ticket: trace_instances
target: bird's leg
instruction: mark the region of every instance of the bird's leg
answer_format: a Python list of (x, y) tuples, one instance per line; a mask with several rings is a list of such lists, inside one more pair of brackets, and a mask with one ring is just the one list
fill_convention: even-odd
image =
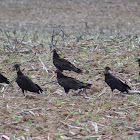
[(67, 94), (66, 92), (66, 97), (71, 98), (71, 94)]
[(122, 92), (120, 92), (120, 95), (124, 97), (125, 96), (127, 95)]
[(112, 98), (113, 90), (111, 90), (110, 97), (111, 100)]
[(83, 91), (87, 96), (87, 90), (85, 89), (83, 89)]
[(80, 95), (82, 91), (81, 89), (78, 93), (75, 93), (75, 96)]
[(79, 92), (77, 93), (75, 93), (71, 96), (77, 96)]
[(22, 92), (25, 97), (24, 90), (25, 89), (22, 89)]
[(25, 97), (24, 90), (25, 89), (22, 89), (22, 92)]
[(81, 89), (77, 94), (76, 92), (71, 96), (76, 96), (81, 93)]

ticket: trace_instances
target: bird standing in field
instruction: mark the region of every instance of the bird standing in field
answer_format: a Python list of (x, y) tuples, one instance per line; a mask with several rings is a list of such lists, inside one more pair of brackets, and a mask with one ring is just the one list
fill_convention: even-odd
[(91, 85), (92, 84), (84, 83), (71, 77), (66, 76), (62, 74), (59, 70), (56, 70), (55, 73), (57, 73), (57, 80), (60, 86), (61, 85), (64, 89), (66, 93), (68, 93), (70, 89), (76, 90), (81, 89), (90, 89)]
[(139, 65), (139, 76), (140, 74), (140, 58), (138, 59), (137, 60), (137, 61)]
[(120, 80), (116, 78), (116, 77), (109, 73), (109, 70), (111, 70), (110, 67), (105, 67), (105, 81), (111, 89), (112, 93), (111, 91), (110, 97), (112, 97), (113, 90), (116, 89), (120, 91), (121, 92), (127, 92), (128, 94), (128, 90), (132, 90), (131, 89), (128, 85), (124, 83)]
[(61, 58), (60, 58), (55, 49), (52, 50), (53, 54), (53, 63), (57, 69), (61, 71), (62, 72), (64, 71), (62, 70), (67, 70), (76, 72), (77, 73), (82, 73), (82, 69), (81, 71), (80, 69), (75, 67), (72, 63), (65, 59)]
[(9, 82), (7, 78), (0, 73), (0, 83), (4, 83), (9, 84)]
[(22, 90), (22, 91), (25, 96), (24, 91), (25, 90), (26, 91), (35, 92), (39, 94), (40, 93), (43, 91), (37, 84), (33, 83), (33, 81), (23, 74), (20, 69), (20, 65), (19, 64), (15, 64), (14, 67), (16, 69), (17, 73), (17, 77), (16, 81), (18, 85)]

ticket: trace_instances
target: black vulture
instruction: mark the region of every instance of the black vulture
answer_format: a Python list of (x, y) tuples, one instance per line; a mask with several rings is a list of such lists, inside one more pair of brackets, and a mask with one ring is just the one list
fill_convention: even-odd
[(61, 58), (60, 58), (55, 49), (52, 50), (53, 54), (53, 63), (57, 69), (61, 71), (62, 72), (64, 71), (62, 70), (67, 70), (76, 72), (77, 73), (82, 73), (82, 69), (81, 71), (80, 69), (75, 67), (72, 63), (65, 59)]
[(140, 58), (138, 59), (137, 60), (137, 61), (139, 65), (139, 76), (140, 74)]
[(19, 64), (15, 64), (14, 67), (16, 69), (17, 73), (17, 77), (16, 81), (18, 85), (22, 90), (22, 91), (24, 95), (24, 89), (26, 91), (35, 92), (39, 94), (40, 92), (41, 94), (43, 90), (39, 87), (41, 86), (36, 85), (38, 84), (33, 83), (33, 81), (23, 74), (20, 69), (20, 65)]
[(61, 85), (64, 89), (66, 93), (68, 93), (70, 89), (76, 90), (80, 89), (84, 89), (82, 88), (86, 89), (90, 89), (91, 85), (92, 84), (84, 83), (71, 77), (66, 76), (62, 74), (59, 70), (56, 70), (55, 73), (57, 73), (57, 80), (60, 86)]
[(0, 73), (0, 83), (4, 83), (9, 84), (9, 82), (7, 78)]
[(110, 95), (112, 97), (113, 90), (116, 89), (120, 91), (121, 92), (127, 92), (128, 94), (128, 90), (132, 90), (131, 89), (128, 85), (124, 83), (120, 80), (116, 78), (116, 77), (109, 73), (109, 70), (111, 70), (110, 67), (106, 66), (108, 67), (105, 67), (105, 81), (111, 89), (112, 91)]

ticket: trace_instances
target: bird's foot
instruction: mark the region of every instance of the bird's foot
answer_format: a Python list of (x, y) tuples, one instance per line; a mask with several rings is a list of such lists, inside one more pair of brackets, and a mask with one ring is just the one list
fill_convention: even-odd
[(75, 93), (71, 96), (77, 96), (78, 94), (79, 93)]
[(81, 89), (78, 93), (74, 93), (73, 96), (76, 96), (81, 95), (82, 90)]

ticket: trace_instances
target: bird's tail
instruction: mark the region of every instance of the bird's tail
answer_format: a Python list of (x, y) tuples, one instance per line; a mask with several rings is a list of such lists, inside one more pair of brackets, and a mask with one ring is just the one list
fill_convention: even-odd
[(82, 73), (82, 70), (77, 68), (74, 70), (76, 73)]
[[(43, 91), (40, 87), (39, 85), (35, 84), (38, 88), (38, 93), (40, 93), (41, 91), (42, 94)], [(40, 91), (40, 92), (39, 92), (39, 91)]]
[(84, 88), (89, 89), (90, 89), (92, 84), (86, 84)]
[(10, 83), (7, 78), (4, 78), (4, 82), (7, 84), (9, 84)]
[(123, 83), (126, 89), (127, 94), (129, 89), (130, 91), (131, 89), (127, 84)]
[(7, 84), (11, 83), (7, 80), (4, 82)]

